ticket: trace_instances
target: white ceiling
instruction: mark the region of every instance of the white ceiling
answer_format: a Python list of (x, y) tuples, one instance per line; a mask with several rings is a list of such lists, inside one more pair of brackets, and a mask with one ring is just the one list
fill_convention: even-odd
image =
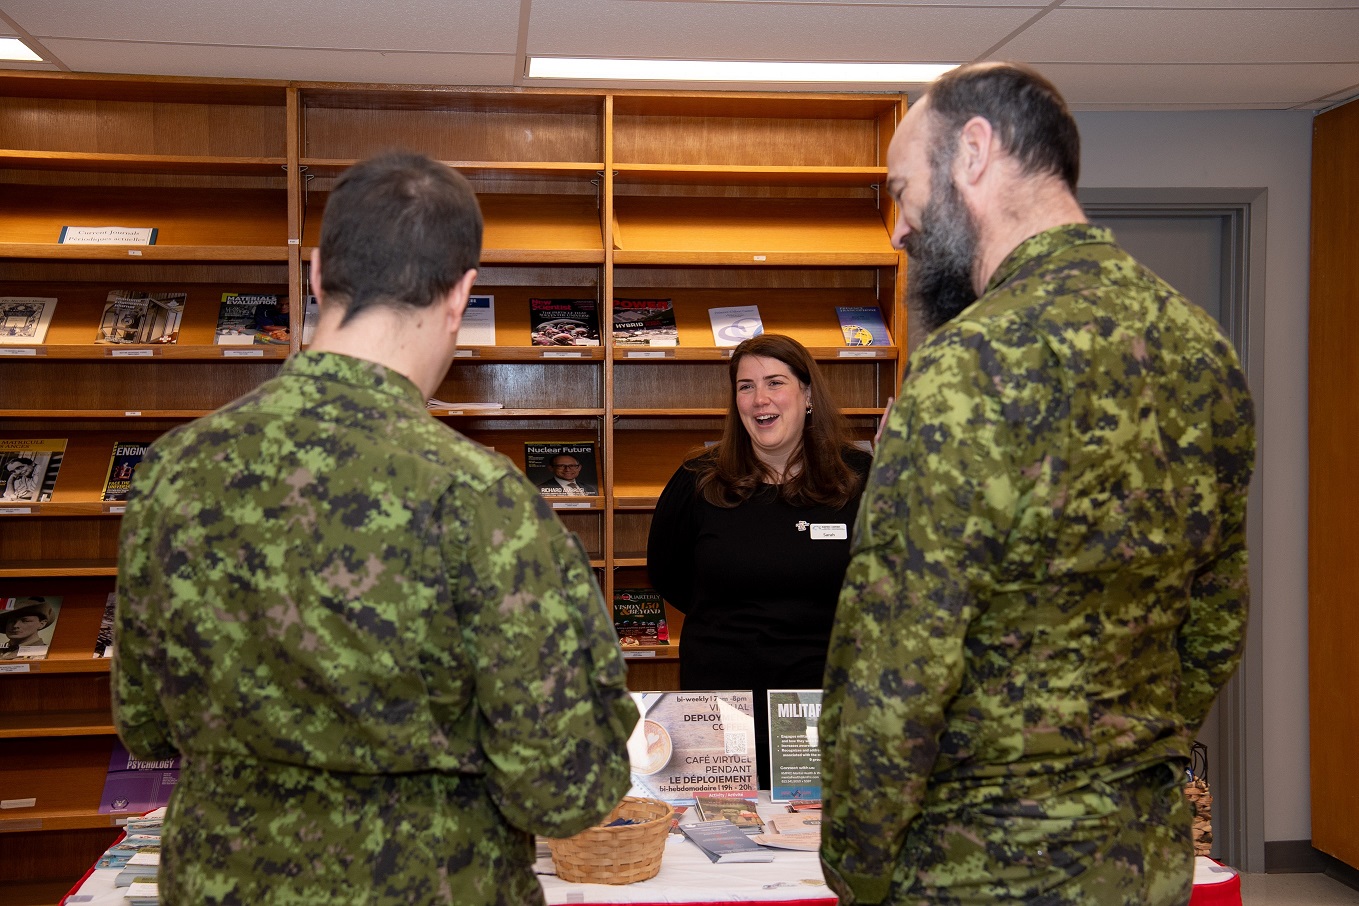
[[(23, 37), (51, 62), (0, 64), (0, 68), (328, 81), (503, 86), (531, 84), (524, 76), (528, 55), (881, 62), (956, 62), (1002, 58), (1029, 62), (1051, 77), (1077, 110), (1258, 109), (1320, 109), (1359, 96), (1359, 0), (991, 0), (427, 0), (0, 0), (0, 34)], [(810, 90), (842, 86), (723, 83), (687, 87)], [(878, 83), (854, 89), (917, 91), (920, 86)], [(533, 84), (561, 87), (603, 83), (534, 80)], [(656, 82), (648, 87), (685, 87)]]

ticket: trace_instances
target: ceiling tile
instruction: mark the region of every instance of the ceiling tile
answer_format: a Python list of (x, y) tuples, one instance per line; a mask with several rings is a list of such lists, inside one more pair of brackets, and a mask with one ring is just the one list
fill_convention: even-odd
[(1055, 9), (996, 51), (995, 57), (1039, 62), (1151, 62), (1155, 63), (1258, 62), (1359, 62), (1359, 6), (1344, 10), (1314, 10), (1303, 13), (1275, 10), (1245, 9), (1215, 10)]
[(961, 62), (978, 56), (1034, 15), (1032, 9), (1013, 7), (920, 7), (797, 3), (665, 2), (634, 0), (534, 0), (526, 50), (532, 55), (658, 57), (673, 59), (712, 59)]
[(1056, 85), (1073, 108), (1085, 110), (1120, 109), (1140, 105), (1143, 109), (1185, 107), (1243, 107), (1268, 109), (1309, 104), (1359, 80), (1359, 63), (1317, 66), (1241, 64), (1190, 67), (1128, 64), (1078, 64), (1046, 63), (1036, 67)]
[(517, 60), (513, 55), (355, 51), (261, 48), (228, 48), (213, 46), (147, 44), (107, 41), (73, 41), (57, 39), (47, 42), (63, 61), (77, 71), (253, 78), (280, 80), (439, 84), (513, 85)]
[(161, 0), (74, 0), (58, 3), (47, 0), (0, 0), (4, 12), (24, 29), (38, 38), (89, 38), (235, 46), (301, 47), (482, 53), (515, 52), (519, 22), (519, 4), (510, 0), (388, 0), (380, 5), (366, 0), (238, 0), (166, 3)]

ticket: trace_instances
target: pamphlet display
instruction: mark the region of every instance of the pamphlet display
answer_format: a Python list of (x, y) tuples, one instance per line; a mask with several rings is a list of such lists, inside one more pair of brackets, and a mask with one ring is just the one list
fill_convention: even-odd
[(532, 346), (600, 346), (600, 337), (598, 307), (595, 299), (552, 299), (534, 298), (529, 300), (531, 342)]
[(183, 292), (150, 293), (132, 290), (116, 290), (109, 292), (95, 340), (99, 344), (171, 344), (176, 342), (187, 294)]
[(0, 345), (37, 345), (43, 342), (52, 319), (58, 299), (51, 297), (32, 297), (0, 296)]
[(214, 338), (215, 345), (288, 345), (290, 338), (290, 315), (288, 297), (274, 294), (248, 294), (228, 292), (222, 293)]
[(114, 645), (114, 627), (117, 597), (115, 592), (109, 592), (107, 597), (96, 640), (93, 657), (97, 659), (107, 659), (113, 657)]
[(891, 340), (881, 310), (876, 306), (839, 306), (836, 311), (846, 346), (890, 346)]
[(734, 347), (746, 340), (763, 334), (763, 326), (758, 307), (753, 305), (708, 309), (715, 347)]
[(113, 449), (101, 499), (105, 501), (121, 501), (126, 500), (137, 468), (149, 448), (149, 444), (143, 443), (115, 442)]
[(753, 798), (759, 793), (755, 765), (753, 696), (750, 691), (709, 691), (701, 692), (632, 692), (643, 716), (628, 742), (634, 795), (660, 799), (673, 804), (693, 805), (698, 794), (746, 792)]
[(613, 306), (613, 342), (615, 346), (672, 347), (679, 345), (678, 333), (672, 299), (615, 299)]
[(63, 439), (0, 439), (0, 502), (46, 502), (51, 500), (67, 441)]
[(818, 730), (823, 695), (822, 690), (769, 690), (767, 694), (769, 720), (771, 801), (780, 802), (821, 798), (821, 763)]
[(562, 443), (525, 442), (525, 471), (531, 481), (538, 485), (543, 497), (564, 497), (595, 496), (599, 494), (594, 441), (575, 441)]
[(613, 612), (615, 628), (622, 646), (653, 645), (669, 645), (669, 638), (663, 600), (660, 593), (651, 588), (616, 588), (614, 592)]
[(494, 295), (471, 295), (464, 311), (458, 335), (458, 345), (462, 347), (479, 346), (494, 346), (496, 341)]
[(59, 596), (28, 596), (24, 597), (0, 598), (0, 661), (19, 660), (41, 660), (46, 658), (55, 632), (63, 598)]

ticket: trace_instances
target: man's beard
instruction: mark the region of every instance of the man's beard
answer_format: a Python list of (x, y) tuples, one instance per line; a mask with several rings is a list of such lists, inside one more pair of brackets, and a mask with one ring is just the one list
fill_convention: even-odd
[(904, 245), (909, 257), (907, 288), (908, 301), (928, 334), (944, 325), (978, 299), (972, 283), (972, 269), (976, 257), (978, 238), (976, 223), (953, 182), (946, 161), (931, 167), (931, 199), (922, 212), (921, 229), (907, 235)]

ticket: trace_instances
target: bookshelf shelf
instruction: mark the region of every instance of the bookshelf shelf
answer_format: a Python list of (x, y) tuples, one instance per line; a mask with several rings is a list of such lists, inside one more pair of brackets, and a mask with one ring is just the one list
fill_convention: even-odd
[[(115, 584), (121, 504), (99, 501), (114, 442), (149, 442), (183, 422), (209, 413), (270, 379), (300, 343), (307, 275), (329, 193), (347, 166), (393, 146), (418, 150), (463, 173), (478, 192), (486, 227), (476, 293), (494, 295), (495, 344), (464, 347), (432, 397), (455, 404), (431, 411), (435, 417), (525, 469), (525, 443), (594, 443), (599, 494), (546, 502), (579, 537), (605, 594), (647, 584), (645, 547), (656, 500), (676, 467), (722, 433), (731, 349), (714, 347), (708, 309), (756, 304), (766, 332), (790, 334), (810, 349), (858, 438), (868, 440), (906, 365), (905, 259), (889, 242), (893, 205), (884, 192), (886, 146), (906, 103), (901, 94), (851, 94), (500, 89), (57, 74), (0, 71), (0, 296), (57, 297), (57, 311), (42, 345), (0, 347), (6, 397), (0, 404), (0, 439), (66, 438), (66, 454), (50, 503), (0, 503), (0, 596), (61, 595), (64, 600), (50, 655), (0, 677), (0, 786), (38, 790), (38, 806), (0, 811), (0, 864), (6, 839), (25, 849), (109, 833), (121, 819), (96, 811), (110, 751), (109, 661), (91, 657), (105, 601)], [(111, 290), (187, 293), (177, 344), (112, 348), (93, 342)], [(219, 300), (227, 292), (285, 295), (293, 315), (291, 346), (225, 347), (213, 343)], [(531, 298), (593, 299), (601, 316), (599, 347), (532, 347), (529, 308)], [(671, 299), (680, 340), (677, 347), (613, 346), (613, 299)], [(676, 688), (682, 615), (669, 613), (672, 645), (631, 649), (632, 688)], [(836, 308), (876, 305), (894, 344), (868, 348), (845, 347)], [(156, 227), (152, 246), (59, 245), (63, 225)], [(493, 411), (456, 404), (500, 403)]]

